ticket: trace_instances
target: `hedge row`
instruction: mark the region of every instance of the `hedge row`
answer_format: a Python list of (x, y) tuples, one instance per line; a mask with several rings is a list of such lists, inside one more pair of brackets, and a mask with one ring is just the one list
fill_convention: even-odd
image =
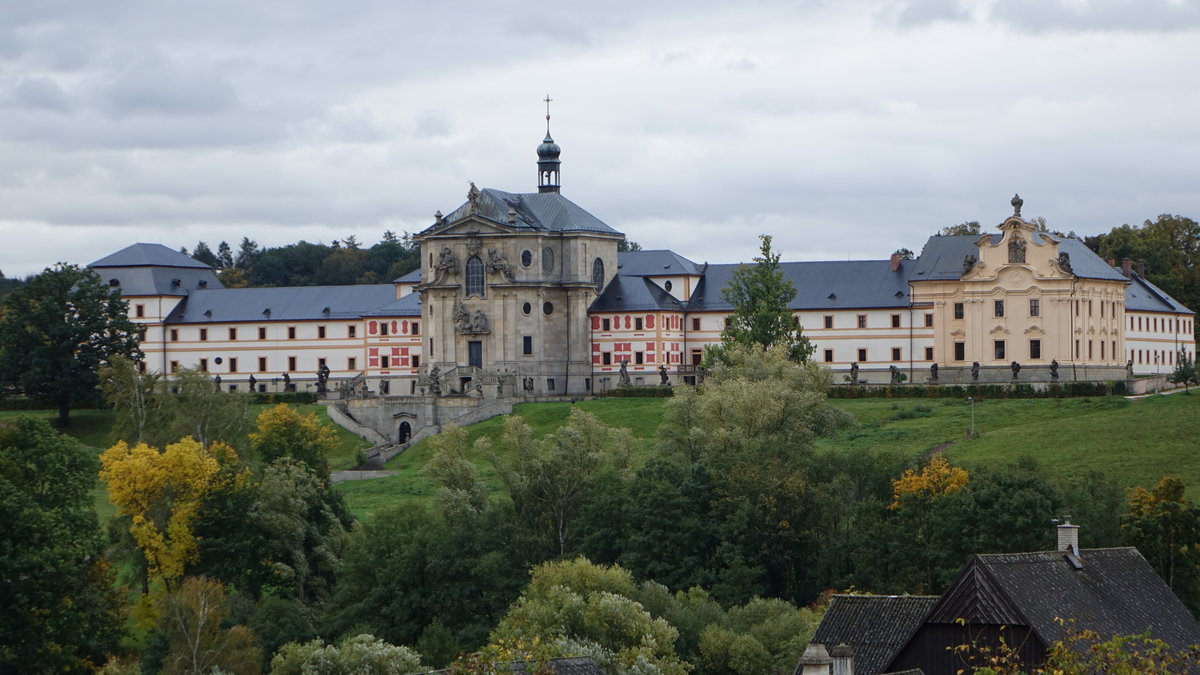
[(314, 392), (288, 392), (286, 393), (256, 393), (251, 395), (253, 404), (275, 404), (279, 403), (298, 404), (309, 404), (317, 402), (319, 396)]
[(653, 398), (662, 398), (671, 397), (674, 391), (673, 387), (651, 386), (641, 386), (637, 387), (619, 387), (608, 391), (601, 394), (601, 397), (630, 397)]
[(1038, 389), (1029, 384), (988, 384), (928, 386), (922, 385), (877, 385), (833, 386), (828, 392), (829, 398), (844, 399), (873, 398), (958, 398), (973, 397), (982, 399), (1088, 397), (1127, 394), (1125, 381), (1104, 382), (1070, 382), (1058, 384), (1048, 384), (1044, 389)]

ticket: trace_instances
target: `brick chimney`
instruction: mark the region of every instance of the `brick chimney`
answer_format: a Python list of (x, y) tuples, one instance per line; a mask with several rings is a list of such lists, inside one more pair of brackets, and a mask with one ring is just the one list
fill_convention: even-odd
[(1116, 259), (1111, 257), (1106, 259), (1107, 264), (1111, 267), (1115, 267), (1116, 265)]
[(893, 273), (897, 272), (900, 266), (901, 258), (899, 253), (892, 253), (890, 260), (890, 271)]
[(1131, 277), (1133, 261), (1129, 258), (1124, 258), (1121, 262), (1121, 266), (1122, 274), (1127, 278)]
[(1057, 525), (1057, 549), (1059, 552), (1072, 554), (1078, 558), (1080, 555), (1078, 534), (1079, 526), (1070, 524), (1069, 518), (1064, 518), (1064, 523)]
[(1144, 279), (1145, 277), (1145, 261), (1140, 259), (1137, 263), (1137, 272), (1138, 276)]

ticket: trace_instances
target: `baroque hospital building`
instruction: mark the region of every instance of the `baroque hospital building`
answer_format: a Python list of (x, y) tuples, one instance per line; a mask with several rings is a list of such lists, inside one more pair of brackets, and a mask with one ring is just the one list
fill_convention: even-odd
[[(352, 382), (357, 392), (390, 398), (585, 396), (618, 386), (626, 376), (632, 385), (694, 382), (704, 346), (718, 342), (731, 307), (721, 295), (739, 265), (698, 263), (669, 250), (617, 252), (624, 235), (561, 194), (559, 148), (548, 133), (538, 152), (538, 191), (520, 194), (471, 186), (466, 201), (413, 238), (421, 250), (421, 269), (385, 285), (224, 289), (212, 268), (162, 245), (139, 242), (89, 265), (128, 301), (131, 319), (143, 327), (144, 368), (167, 374), (185, 366), (204, 369), (231, 391), (316, 390), (319, 370), (327, 368), (331, 386)], [(1021, 201), (1014, 197), (1013, 212), (990, 235), (930, 236), (918, 258), (781, 263), (796, 290), (792, 314), (815, 348), (813, 358), (835, 370), (835, 381), (889, 382), (898, 370), (912, 383), (1033, 382), (1125, 379), (1129, 374), (1169, 373), (1182, 351), (1195, 358), (1194, 313), (1155, 286), (1129, 261), (1103, 260), (1077, 240), (1040, 232), (1020, 215)]]

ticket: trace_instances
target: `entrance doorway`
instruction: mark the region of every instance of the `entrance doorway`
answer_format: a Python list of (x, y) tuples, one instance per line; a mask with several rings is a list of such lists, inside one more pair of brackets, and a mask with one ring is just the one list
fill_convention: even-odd
[(398, 443), (402, 444), (407, 442), (412, 437), (411, 427), (410, 423), (406, 421), (400, 422), (398, 433)]
[(482, 354), (482, 341), (468, 341), (468, 354), (469, 366), (481, 368), (483, 359)]

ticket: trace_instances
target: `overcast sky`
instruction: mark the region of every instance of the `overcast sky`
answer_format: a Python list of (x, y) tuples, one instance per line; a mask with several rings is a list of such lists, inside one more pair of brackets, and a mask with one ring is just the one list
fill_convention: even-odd
[(263, 245), (356, 238), (369, 245), (387, 230), (417, 232), (464, 201), (469, 182), (515, 192), (536, 191), (535, 149), (545, 132), (543, 96), (552, 96), (552, 135), (562, 147), (562, 193), (646, 248), (671, 248), (700, 263), (749, 260), (764, 232), (790, 260), (884, 258), (899, 246), (919, 251), (927, 236), (943, 226), (976, 219), (991, 227), (1009, 214), (1014, 191), (1025, 199), (1024, 216), (1044, 216), (1052, 228), (1089, 235), (1170, 212), (1200, 218), (1200, 4), (1189, 0), (830, 0), (826, 2), (636, 1), (581, 2), (208, 0), (0, 2), (0, 272), (23, 277), (58, 261), (85, 264), (136, 241), (159, 242), (174, 248), (250, 237)]

